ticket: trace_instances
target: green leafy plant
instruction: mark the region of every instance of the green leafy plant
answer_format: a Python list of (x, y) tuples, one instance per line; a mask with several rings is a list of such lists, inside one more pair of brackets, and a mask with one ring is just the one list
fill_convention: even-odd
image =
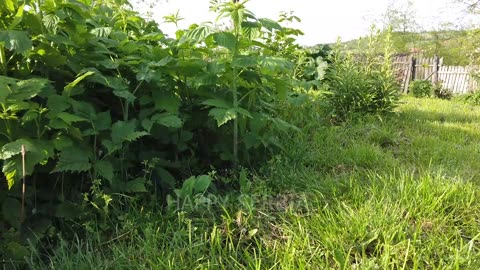
[(433, 84), (428, 80), (416, 80), (418, 81), (413, 81), (410, 83), (409, 90), (411, 94), (415, 97), (419, 98), (424, 97), (428, 97), (432, 95), (434, 88), (433, 89)]
[(354, 55), (350, 53), (345, 54), (341, 49), (341, 44), (337, 43), (332, 52), (330, 59), (332, 66), (328, 69), (325, 82), (330, 93), (327, 97), (328, 102), (332, 108), (332, 117), (342, 121), (352, 114), (379, 114), (392, 112), (397, 105), (399, 89), (393, 75), (391, 63), (392, 52), (391, 31), (375, 33), (373, 28), (369, 40), (369, 49), (362, 55)]
[[(24, 249), (32, 236), (24, 233), (25, 226), (43, 237), (58, 237), (51, 231), (67, 231), (66, 238), (88, 231), (97, 232), (99, 240), (108, 238), (117, 219), (134, 204), (155, 205), (155, 210), (166, 204), (166, 195), (173, 193), (176, 187), (191, 184), (190, 176), (201, 174), (212, 167), (228, 170), (241, 164), (254, 164), (282, 148), (278, 135), (299, 129), (279, 118), (278, 110), (287, 98), (292, 87), (292, 61), (273, 48), (291, 47), (290, 33), (275, 21), (257, 17), (245, 8), (245, 2), (214, 2), (213, 6), (220, 18), (231, 22), (231, 27), (215, 28), (208, 24), (178, 30), (175, 38), (167, 38), (154, 22), (145, 20), (128, 8), (128, 1), (51, 0), (34, 2), (34, 8), (26, 8), (23, 2), (8, 0), (0, 5), (0, 132), (0, 157), (5, 187), (0, 194), (2, 209), (1, 222), (12, 237), (0, 232), (0, 246), (17, 244)], [(21, 145), (26, 147), (27, 194), (25, 223), (21, 223), (16, 212), (20, 197)], [(174, 23), (181, 19), (176, 15), (165, 19)]]

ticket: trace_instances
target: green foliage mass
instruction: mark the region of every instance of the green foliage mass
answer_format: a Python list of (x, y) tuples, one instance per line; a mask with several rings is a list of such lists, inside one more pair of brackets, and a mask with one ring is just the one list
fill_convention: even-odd
[(417, 81), (412, 81), (409, 86), (409, 90), (412, 95), (418, 98), (431, 96), (433, 92), (433, 84), (428, 80), (415, 80)]
[[(273, 154), (285, 150), (285, 142), (280, 138), (300, 132), (299, 128), (281, 118), (285, 107), (299, 108), (312, 99), (307, 93), (327, 85), (331, 97), (327, 99), (337, 115), (344, 116), (348, 112), (379, 113), (392, 111), (396, 98), (388, 64), (390, 54), (380, 57), (368, 54), (366, 70), (362, 61), (349, 60), (343, 65), (340, 54), (333, 60), (305, 50), (295, 43), (295, 37), (302, 34), (299, 30), (282, 26), (284, 22), (301, 20), (291, 14), (281, 14), (279, 21), (257, 17), (245, 7), (245, 2), (212, 1), (212, 9), (231, 26), (216, 28), (209, 23), (178, 30), (174, 38), (165, 36), (156, 23), (147, 20), (132, 11), (127, 0), (103, 1), (81, 0), (47, 0), (31, 1), (5, 0), (0, 5), (0, 158), (3, 175), (0, 192), (0, 249), (8, 251), (0, 254), (0, 260), (20, 261), (30, 248), (95, 232), (101, 241), (107, 240), (130, 209), (139, 206), (155, 210), (166, 210), (177, 201), (187, 201), (211, 190), (219, 192), (238, 188), (245, 192), (251, 187), (243, 168), (237, 182), (215, 185), (211, 171), (219, 170), (225, 177), (245, 166), (257, 168)], [(334, 63), (329, 72), (329, 61)]]
[[(26, 229), (36, 233), (34, 247), (37, 241), (53, 235), (51, 230), (69, 228), (82, 230), (96, 227), (90, 220), (113, 218), (109, 213), (114, 209), (118, 213), (128, 207), (121, 203), (123, 196), (139, 196), (148, 191), (155, 191), (159, 200), (153, 201), (160, 205), (169, 193), (191, 175), (198, 175), (212, 168), (229, 169), (233, 166), (253, 164), (281, 148), (276, 130), (289, 131), (295, 128), (277, 117), (277, 105), (285, 101), (295, 82), (295, 57), (285, 57), (299, 48), (291, 37), (301, 32), (281, 26), (279, 22), (255, 17), (242, 3), (216, 3), (218, 15), (233, 23), (233, 29), (216, 30), (208, 25), (194, 25), (185, 30), (178, 30), (175, 38), (166, 37), (155, 23), (144, 19), (130, 9), (127, 1), (56, 0), (30, 1), (6, 0), (0, 6), (0, 159), (4, 178), (0, 194), (2, 238), (1, 247), (20, 243), (19, 250), (27, 245)], [(22, 144), (26, 149), (25, 159), (26, 193), (22, 194)], [(15, 212), (24, 194), (26, 198), (25, 221)], [(200, 177), (193, 189), (206, 189), (211, 183)], [(55, 217), (64, 221), (54, 225)], [(108, 226), (99, 230), (108, 232)]]

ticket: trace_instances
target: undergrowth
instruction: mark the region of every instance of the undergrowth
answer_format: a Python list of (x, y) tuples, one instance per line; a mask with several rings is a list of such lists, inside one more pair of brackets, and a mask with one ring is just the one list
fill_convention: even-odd
[[(28, 256), (28, 265), (33, 269), (55, 268), (62, 269), (146, 269), (433, 269), (478, 269), (480, 265), (480, 233), (479, 166), (480, 108), (453, 101), (404, 97), (396, 115), (385, 118), (367, 117), (345, 122), (334, 127), (324, 121), (307, 124), (299, 120), (303, 132), (284, 137), (287, 154), (275, 156), (257, 173), (242, 173), (238, 176), (244, 184), (241, 192), (216, 196), (206, 193), (198, 195), (187, 204), (181, 204), (175, 209), (161, 213), (153, 213), (139, 207), (125, 215), (124, 220), (119, 226), (130, 227), (106, 242), (100, 242), (92, 235), (86, 239), (68, 243), (63, 241), (48, 258), (35, 253)], [(312, 103), (319, 111), (324, 107), (319, 103)], [(225, 181), (217, 177), (215, 181)]]

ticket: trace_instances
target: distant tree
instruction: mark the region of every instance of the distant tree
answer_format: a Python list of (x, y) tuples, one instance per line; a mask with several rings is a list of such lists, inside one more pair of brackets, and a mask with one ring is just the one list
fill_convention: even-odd
[(384, 28), (392, 27), (393, 32), (400, 32), (405, 33), (418, 31), (420, 27), (416, 20), (416, 11), (414, 5), (412, 1), (406, 1), (390, 0), (386, 10), (382, 15), (381, 22)]
[(455, 0), (455, 2), (460, 3), (466, 6), (468, 12), (473, 13), (480, 13), (480, 0)]

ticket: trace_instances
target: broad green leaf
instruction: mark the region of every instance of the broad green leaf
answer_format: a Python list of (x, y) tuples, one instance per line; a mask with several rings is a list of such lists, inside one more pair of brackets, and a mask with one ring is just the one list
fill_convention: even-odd
[(105, 38), (109, 36), (110, 35), (112, 31), (112, 27), (97, 27), (99, 28), (95, 28), (91, 30), (90, 29), (90, 33), (97, 37), (105, 37)]
[(230, 103), (224, 100), (218, 99), (208, 99), (204, 101), (201, 104), (210, 106), (218, 108), (230, 109), (233, 108), (233, 105)]
[(34, 51), (31, 57), (39, 61), (43, 62), (47, 65), (51, 67), (59, 67), (67, 63), (67, 57), (61, 54), (61, 53), (58, 49), (53, 47), (48, 43), (42, 43), (40, 44), (34, 48)]
[(19, 101), (28, 100), (36, 96), (45, 89), (47, 88), (51, 88), (52, 87), (47, 79), (29, 79), (28, 80), (24, 80), (17, 82), (17, 86), (13, 93), (8, 98), (15, 101)]
[(47, 106), (49, 110), (55, 113), (63, 112), (64, 111), (71, 107), (71, 104), (67, 101), (69, 101), (69, 98), (64, 96), (56, 95), (52, 95), (48, 97)]
[(181, 101), (178, 96), (177, 96), (173, 93), (158, 89), (159, 90), (156, 90), (152, 91), (152, 96), (154, 100), (155, 104), (155, 108), (158, 110), (164, 110), (168, 112), (176, 114), (178, 111), (180, 107), (181, 103)]
[(75, 114), (76, 115), (89, 120), (97, 118), (97, 114), (94, 107), (93, 107), (92, 103), (87, 102), (83, 101), (79, 101), (72, 99), (68, 100), (72, 106), (73, 110)]
[(178, 61), (177, 65), (176, 65), (174, 70), (177, 72), (175, 73), (180, 72), (183, 76), (192, 77), (196, 76), (200, 73), (203, 72), (205, 67), (207, 66), (207, 62), (203, 60), (199, 59), (186, 59), (188, 60), (184, 60)]
[(210, 27), (206, 25), (201, 25), (189, 31), (182, 37), (181, 42), (185, 41), (189, 42), (198, 43), (206, 39), (207, 35), (208, 37), (212, 31), (211, 27)]
[(15, 53), (23, 54), (32, 49), (32, 42), (28, 35), (28, 33), (23, 31), (9, 30), (11, 31), (0, 31), (0, 44), (3, 43), (3, 45), (9, 50), (17, 52)]
[(260, 22), (256, 21), (246, 21), (242, 22), (242, 27), (244, 30), (247, 29), (259, 29), (263, 26), (262, 25)]
[(252, 118), (252, 116), (250, 112), (248, 110), (238, 107), (239, 108), (235, 108), (234, 111), (235, 111), (240, 114), (241, 114), (250, 118)]
[(156, 167), (154, 170), (160, 179), (159, 180), (162, 186), (166, 186), (172, 188), (175, 186), (176, 181), (172, 174), (168, 171), (165, 169), (160, 167)]
[(155, 115), (151, 118), (154, 122), (167, 127), (174, 128), (181, 128), (183, 124), (181, 119), (176, 115), (171, 114), (167, 113), (162, 113), (164, 114), (157, 114)]
[(20, 154), (22, 149), (22, 145), (26, 146), (25, 147), (26, 152), (33, 151), (31, 150), (35, 151), (35, 149), (34, 145), (30, 140), (24, 139), (20, 139), (13, 142), (3, 145), (0, 151), (0, 159), (4, 160), (9, 159), (14, 156)]
[(80, 73), (75, 80), (64, 87), (64, 91), (68, 94), (70, 94), (71, 90), (79, 83), (87, 77), (92, 75), (95, 74), (93, 71), (88, 71), (84, 73), (80, 75)]
[(60, 154), (60, 156), (56, 166), (50, 173), (63, 172), (82, 172), (90, 170), (92, 166), (89, 160), (89, 153), (85, 150), (79, 147), (74, 146), (64, 149)]
[(241, 68), (249, 67), (253, 67), (257, 65), (258, 63), (258, 57), (254, 56), (238, 55), (233, 59), (232, 64), (233, 66)]
[(134, 102), (136, 98), (130, 91), (126, 90), (114, 90), (113, 93), (116, 96), (124, 99), (129, 102)]
[(0, 76), (0, 103), (5, 103), (6, 100), (8, 96), (12, 93), (13, 93), (12, 86), (13, 88), (17, 87), (15, 85), (17, 81), (16, 79), (10, 77)]
[(289, 80), (283, 79), (285, 80), (279, 79), (274, 79), (273, 81), (275, 85), (275, 90), (279, 99), (282, 100), (286, 100), (288, 93), (291, 89), (291, 86)]
[(148, 65), (143, 65), (142, 67), (141, 65), (140, 71), (137, 73), (136, 78), (139, 81), (144, 81), (149, 82), (153, 80), (157, 77), (157, 73), (158, 74), (156, 70)]
[(22, 118), (22, 123), (24, 123), (24, 124), (31, 121), (38, 119), (39, 113), (37, 110), (32, 109), (25, 112)]
[(40, 17), (33, 13), (29, 12), (25, 13), (24, 13), (22, 21), (23, 23), (21, 24), (26, 25), (30, 26), (29, 27), (29, 32), (32, 33), (41, 33), (43, 25)]
[[(261, 24), (257, 22), (243, 22), (242, 25), (242, 29), (244, 36), (248, 38), (249, 40), (250, 41), (255, 39), (259, 37), (261, 33), (260, 31), (261, 29)], [(249, 45), (247, 44), (242, 44), (243, 46), (241, 47), (246, 47)]]
[(61, 130), (66, 129), (68, 129), (71, 125), (68, 124), (64, 121), (59, 118), (52, 118), (54, 119), (50, 119), (48, 126), (53, 129)]
[(57, 31), (57, 27), (59, 23), (61, 20), (57, 15), (53, 14), (45, 14), (42, 21), (45, 28), (49, 30), (54, 33)]
[(123, 189), (124, 192), (135, 193), (140, 193), (147, 192), (147, 190), (145, 186), (146, 179), (142, 178), (136, 178), (136, 179), (129, 181), (126, 183)]
[(264, 28), (265, 28), (270, 31), (275, 30), (281, 30), (283, 29), (281, 25), (277, 22), (273, 20), (266, 18), (259, 18), (258, 20)]
[(23, 5), (20, 5), (14, 18), (13, 22), (9, 25), (8, 30), (12, 30), (22, 21), (23, 17), (23, 15), (25, 4), (21, 4)]
[(114, 144), (112, 141), (105, 139), (100, 143), (107, 149), (108, 154), (111, 154), (118, 150), (120, 150), (122, 148), (122, 144), (120, 143)]
[(114, 175), (114, 171), (112, 163), (108, 161), (100, 160), (98, 161), (97, 161), (93, 164), (94, 168), (98, 174), (107, 180), (111, 182), (112, 182)]
[(110, 111), (106, 111), (106, 112), (97, 113), (96, 118), (93, 122), (94, 122), (94, 129), (98, 131), (101, 131), (110, 129), (112, 124), (110, 123), (112, 123)]
[(236, 48), (237, 44), (237, 41), (236, 36), (229, 32), (219, 32), (213, 34), (213, 37), (215, 41), (218, 45), (226, 48), (232, 52), (234, 52)]
[(285, 72), (289, 72), (291, 71), (293, 67), (292, 63), (285, 59), (280, 57), (269, 56), (259, 57), (259, 65), (267, 71), (271, 72), (272, 73)]
[(219, 127), (225, 124), (231, 120), (235, 119), (237, 116), (234, 109), (214, 108), (209, 111), (209, 116), (212, 116), (217, 122), (218, 127)]
[(25, 168), (25, 175), (31, 175), (34, 169), (37, 164), (44, 164), (49, 159), (53, 157), (54, 151), (52, 142), (37, 140), (32, 141), (25, 139), (21, 139), (3, 147), (11, 149), (11, 152), (7, 153), (9, 151), (2, 152), (2, 155), (6, 153), (9, 158), (3, 162), (2, 172), (3, 172), (7, 179), (8, 184), (11, 188), (15, 182), (20, 180), (23, 174), (22, 161), (22, 157), (18, 151), (17, 148), (21, 149), (21, 145), (24, 144), (26, 149)]
[(1, 6), (1, 7), (5, 8), (10, 12), (12, 13), (15, 12), (15, 7), (14, 2), (15, 4), (14, 0), (3, 0)]
[(87, 120), (81, 117), (79, 117), (75, 115), (65, 112), (61, 112), (56, 115), (59, 119), (61, 119), (62, 120), (69, 125), (70, 125), (75, 122), (78, 122), (87, 121)]
[(55, 149), (61, 151), (66, 148), (73, 146), (73, 141), (67, 136), (60, 133), (61, 134), (57, 134), (53, 141)]
[(277, 129), (281, 130), (281, 131), (285, 132), (289, 130), (294, 130), (300, 132), (302, 131), (297, 127), (296, 126), (289, 123), (279, 118), (271, 118), (271, 119), (275, 125)]
[(193, 189), (194, 193), (202, 193), (206, 191), (210, 185), (211, 184), (211, 180), (209, 176), (207, 175), (202, 175), (197, 177), (195, 182), (193, 186)]
[(146, 132), (150, 132), (152, 128), (155, 123), (151, 119), (147, 118), (142, 120), (141, 125), (146, 131)]
[(134, 119), (130, 121), (118, 121), (112, 125), (112, 131), (111, 135), (113, 144), (121, 144), (124, 142), (129, 142), (134, 141), (139, 138), (143, 136), (148, 135), (148, 133), (143, 131), (136, 131), (137, 123)]
[(11, 170), (13, 171), (4, 171), (4, 174), (7, 181), (8, 189), (9, 191), (12, 188), (15, 182), (16, 172), (18, 171), (14, 170)]
[(170, 56), (166, 56), (166, 57), (159, 61), (152, 63), (153, 66), (158, 67), (163, 67), (170, 63), (170, 62), (174, 62), (176, 59)]
[(196, 178), (197, 177), (193, 176), (184, 181), (182, 185), (182, 187), (180, 191), (180, 194), (177, 193), (177, 196), (180, 195), (179, 197), (183, 199), (189, 196), (193, 195), (193, 189), (195, 184)]

